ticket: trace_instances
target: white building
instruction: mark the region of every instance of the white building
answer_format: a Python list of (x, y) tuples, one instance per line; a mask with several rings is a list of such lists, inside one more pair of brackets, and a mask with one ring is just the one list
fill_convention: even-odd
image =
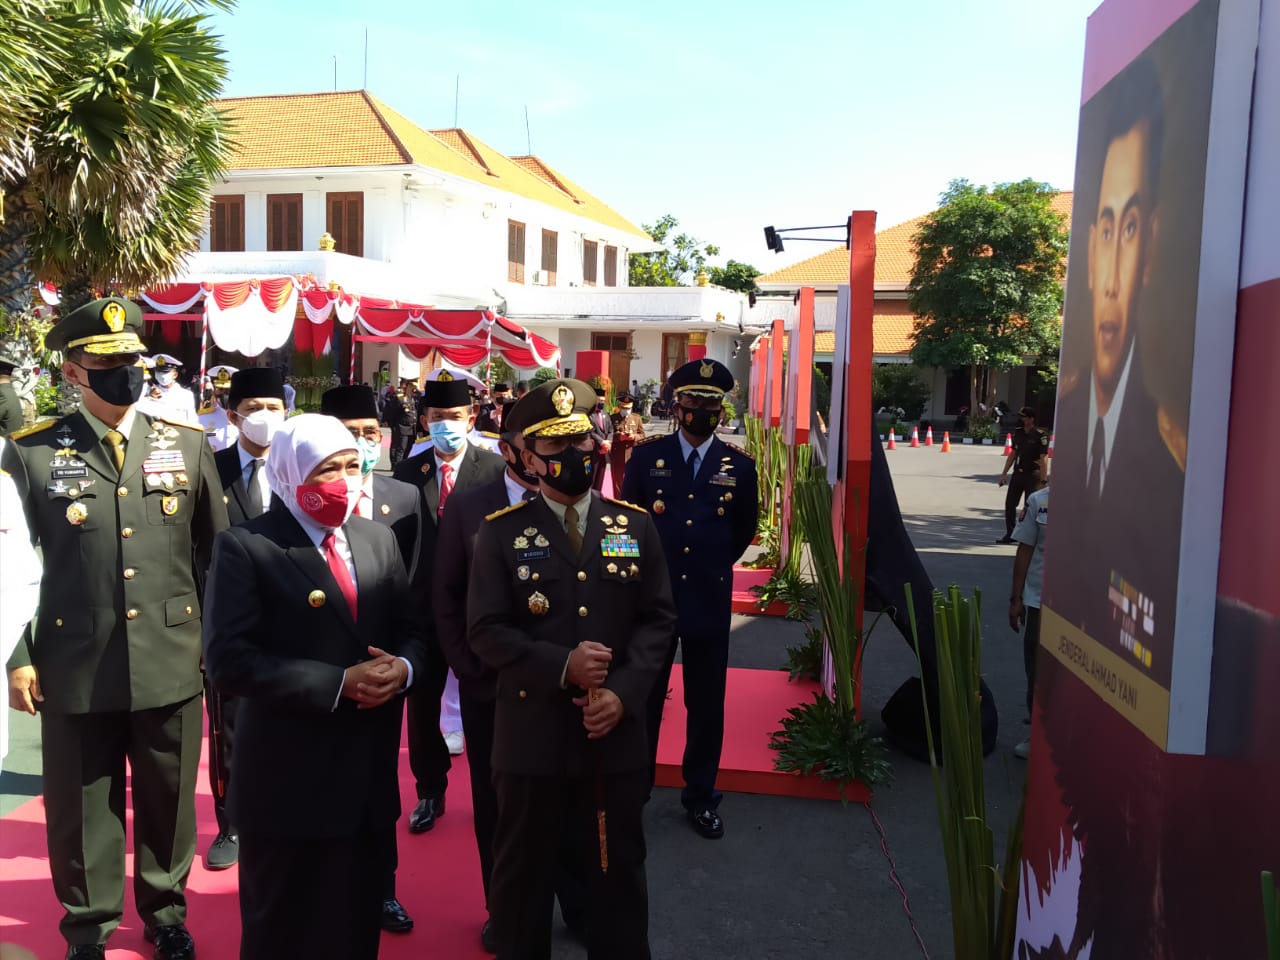
[[(717, 288), (628, 288), (628, 255), (658, 249), (643, 230), (536, 156), (507, 157), (461, 129), (425, 130), (363, 91), (228, 99), (220, 102), (234, 124), (238, 151), (224, 182), (216, 186), (208, 230), (187, 277), (269, 275), (291, 265), (354, 293), (444, 308), (494, 309), (561, 346), (565, 372), (575, 370), (578, 350), (605, 349), (615, 382), (657, 380), (704, 345), (708, 354), (730, 363), (746, 310), (745, 296)], [(419, 369), (393, 344), (360, 343), (357, 347), (358, 378), (369, 379), (382, 359), (403, 375), (416, 375)], [(327, 276), (312, 268), (321, 235), (330, 233), (337, 251), (364, 262), (329, 259)], [(747, 368), (744, 350), (734, 367)]]

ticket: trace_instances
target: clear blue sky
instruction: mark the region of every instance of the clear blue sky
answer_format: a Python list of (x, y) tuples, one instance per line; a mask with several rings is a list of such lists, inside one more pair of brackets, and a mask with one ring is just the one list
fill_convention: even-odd
[(214, 18), (232, 63), (227, 96), (333, 90), (335, 53), (339, 90), (364, 86), (364, 30), (369, 46), (367, 88), (425, 128), (454, 125), (455, 78), (460, 77), (459, 125), (506, 154), (526, 153), (525, 107), (529, 114), (533, 151), (638, 224), (671, 212), (688, 233), (722, 247), (722, 257), (747, 261), (767, 271), (827, 248), (815, 243), (792, 243), (781, 256), (765, 249), (761, 227), (841, 223), (853, 207), (877, 209), (881, 228), (928, 211), (952, 177), (986, 183), (1030, 177), (1071, 188), (1086, 19), (1099, 0), (794, 0), (790, 2), (653, 0), (644, 4), (468, 2), (285, 0), (243, 0), (235, 13)]

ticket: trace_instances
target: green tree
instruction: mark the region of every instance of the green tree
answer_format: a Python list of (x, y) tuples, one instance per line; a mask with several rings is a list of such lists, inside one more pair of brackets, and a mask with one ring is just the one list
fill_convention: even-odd
[(753, 266), (730, 259), (724, 267), (712, 266), (709, 272), (711, 284), (749, 294), (756, 291), (756, 279), (762, 272)]
[(940, 199), (940, 207), (922, 223), (914, 242), (916, 258), (908, 288), (911, 309), (916, 315), (912, 360), (921, 367), (970, 367), (970, 408), (977, 411), (979, 400), (994, 403), (994, 372), (1020, 366), (1030, 359), (1056, 354), (1061, 334), (1060, 321), (1068, 235), (1063, 218), (1049, 206), (1057, 191), (1046, 184), (1029, 180), (986, 187), (955, 179)]
[(663, 249), (652, 253), (634, 253), (629, 256), (629, 281), (631, 286), (666, 286), (689, 285), (705, 265), (708, 258), (719, 255), (719, 247), (707, 244), (684, 233), (674, 233), (680, 222), (668, 213), (652, 225), (643, 225), (643, 229), (658, 243), (663, 245)]
[(914, 365), (899, 363), (874, 364), (872, 375), (872, 408), (877, 411), (884, 407), (895, 412), (900, 409), (908, 420), (918, 420), (932, 393), (930, 387), (920, 378), (918, 369)]
[(16, 102), (27, 104), (8, 129), (0, 125), (0, 187), (5, 193), (6, 217), (0, 228), (0, 305), (17, 315), (29, 309), (34, 279), (52, 281), (64, 286), (64, 310), (92, 297), (92, 288), (141, 286), (168, 278), (197, 243), (209, 203), (211, 183), (224, 171), (233, 148), (224, 119), (213, 104), (228, 73), (222, 49), (202, 10), (232, 8), (234, 0), (158, 0), (137, 4), (124, 0), (11, 0), (7, 5), (5, 55), (16, 47), (38, 52), (7, 64), (0, 75), (17, 83)]

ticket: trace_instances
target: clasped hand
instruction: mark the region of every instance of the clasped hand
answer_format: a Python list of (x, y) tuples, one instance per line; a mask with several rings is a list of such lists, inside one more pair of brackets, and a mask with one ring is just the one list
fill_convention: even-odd
[(360, 710), (382, 706), (403, 689), (408, 680), (408, 669), (403, 661), (374, 646), (369, 646), (368, 650), (372, 658), (347, 669), (343, 681), (342, 695), (356, 702)]
[(583, 720), (589, 739), (598, 739), (605, 736), (617, 725), (623, 714), (623, 707), (621, 701), (614, 692), (601, 686), (607, 678), (609, 665), (612, 659), (612, 650), (608, 647), (595, 641), (582, 641), (570, 654), (566, 671), (566, 681), (575, 686), (595, 692), (595, 698), (587, 694), (574, 699), (573, 703), (583, 709)]

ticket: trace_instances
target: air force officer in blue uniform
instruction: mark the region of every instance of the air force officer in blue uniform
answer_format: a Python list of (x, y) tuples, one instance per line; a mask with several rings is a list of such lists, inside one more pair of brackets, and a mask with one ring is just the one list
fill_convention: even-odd
[[(754, 462), (747, 454), (715, 437), (725, 395), (735, 385), (731, 371), (715, 360), (694, 360), (677, 369), (668, 380), (674, 394), (677, 432), (637, 444), (626, 469), (621, 498), (646, 508), (655, 520), (666, 555), (678, 612), (677, 638), (682, 651), (685, 701), (688, 717), (684, 757), (682, 801), (694, 829), (702, 836), (713, 840), (723, 835), (723, 825), (717, 809), (722, 796), (715, 788), (724, 731), (724, 707), (734, 564), (754, 538), (758, 508), (757, 476)], [(675, 651), (674, 641), (649, 701), (649, 741), (655, 765), (660, 722)]]

